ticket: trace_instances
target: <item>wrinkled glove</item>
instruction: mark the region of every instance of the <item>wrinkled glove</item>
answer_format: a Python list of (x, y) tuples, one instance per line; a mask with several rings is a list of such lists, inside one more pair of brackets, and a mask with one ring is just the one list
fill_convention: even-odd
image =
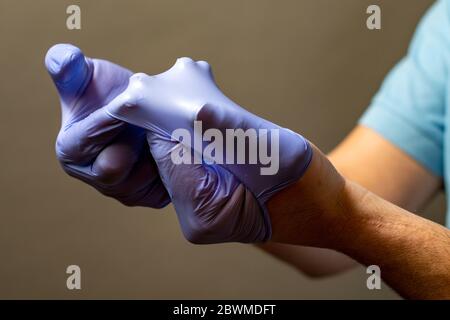
[(86, 58), (78, 48), (67, 44), (58, 44), (49, 49), (45, 59), (45, 65), (54, 82), (59, 93), (62, 111), (62, 121), (61, 128), (56, 141), (56, 152), (61, 165), (68, 174), (93, 186), (105, 195), (112, 197), (129, 206), (143, 206), (159, 208), (168, 204), (170, 199), (160, 179), (155, 164), (150, 155), (146, 141), (144, 130), (113, 118), (101, 107), (109, 102), (127, 87), (131, 75), (130, 71), (108, 61)]
[[(104, 107), (112, 117), (148, 130), (147, 138), (152, 155), (156, 162), (162, 180), (172, 199), (185, 237), (193, 243), (242, 242), (256, 242), (268, 240), (271, 236), (271, 224), (265, 204), (273, 195), (300, 178), (307, 168), (312, 157), (312, 150), (308, 142), (301, 136), (287, 129), (282, 128), (247, 111), (226, 97), (216, 86), (209, 65), (203, 61), (195, 62), (188, 58), (180, 58), (170, 70), (155, 76), (148, 76), (142, 73), (133, 75), (126, 90)], [(248, 133), (247, 138), (236, 143), (236, 139), (225, 139), (237, 129), (242, 129), (241, 133)]]

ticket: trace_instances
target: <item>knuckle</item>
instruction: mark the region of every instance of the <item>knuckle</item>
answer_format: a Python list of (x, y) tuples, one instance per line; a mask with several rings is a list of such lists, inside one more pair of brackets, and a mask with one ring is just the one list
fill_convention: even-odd
[(58, 137), (55, 146), (56, 156), (59, 161), (63, 164), (70, 163), (76, 163), (80, 161), (81, 159), (78, 153), (75, 149), (73, 144), (72, 143), (68, 143), (63, 137), (59, 136)]
[(227, 216), (220, 212), (214, 212), (211, 221), (202, 219), (197, 217), (193, 225), (186, 229), (184, 234), (186, 239), (191, 243), (196, 244), (203, 244), (212, 243), (217, 241), (217, 239), (227, 239), (232, 232), (227, 224), (224, 224), (223, 218)]
[(100, 160), (95, 163), (95, 180), (105, 186), (110, 187), (114, 187), (118, 185), (124, 178), (126, 171), (119, 163), (115, 163), (111, 161)]
[(191, 229), (183, 233), (187, 241), (193, 244), (203, 244), (207, 243), (205, 240), (205, 234), (204, 230), (195, 230)]

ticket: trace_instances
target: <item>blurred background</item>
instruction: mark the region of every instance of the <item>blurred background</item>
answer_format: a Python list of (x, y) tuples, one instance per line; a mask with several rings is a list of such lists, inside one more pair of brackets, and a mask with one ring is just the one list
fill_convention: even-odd
[[(332, 299), (398, 299), (397, 295), (384, 284), (380, 291), (367, 289), (365, 268), (361, 267), (347, 273), (326, 279), (309, 279), (294, 269), (248, 245), (234, 244), (199, 246), (189, 244), (182, 236), (172, 206), (159, 211), (145, 208), (127, 208), (99, 194), (92, 188), (65, 175), (55, 158), (54, 144), (60, 123), (59, 100), (43, 65), (46, 50), (53, 44), (63, 42), (76, 44), (89, 56), (108, 59), (134, 70), (153, 74), (167, 70), (180, 55), (207, 60), (213, 67), (217, 82), (226, 94), (253, 112), (303, 134), (325, 151), (331, 150), (353, 127), (388, 71), (404, 54), (417, 22), (432, 0), (245, 0), (168, 0), (148, 1), (130, 0), (64, 1), (0, 0), (0, 63), (2, 74), (0, 82), (1, 111), (0, 124), (0, 298), (179, 298)], [(382, 10), (382, 31), (371, 31), (366, 28), (366, 8), (371, 4), (379, 4)], [(69, 291), (66, 287), (66, 267), (72, 264), (80, 265), (82, 272), (82, 291)], [(81, 7), (82, 30), (67, 30), (66, 25), (66, 7), (74, 3)], [(425, 211), (425, 215), (439, 222), (443, 222), (444, 202), (439, 195)]]

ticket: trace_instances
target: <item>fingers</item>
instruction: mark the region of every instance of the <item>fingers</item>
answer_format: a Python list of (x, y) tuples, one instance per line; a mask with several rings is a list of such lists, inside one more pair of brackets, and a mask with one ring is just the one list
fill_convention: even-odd
[[(127, 167), (123, 167), (119, 162), (117, 166), (108, 164), (104, 165), (99, 163), (92, 165), (85, 165), (67, 164), (63, 165), (63, 169), (71, 176), (87, 183), (95, 188), (103, 194), (113, 198), (128, 206), (141, 206), (155, 208), (162, 208), (170, 202), (170, 198), (159, 176), (157, 168), (149, 152), (147, 147), (140, 154), (136, 163)], [(121, 173), (122, 169), (129, 174), (125, 177), (126, 173)], [(108, 151), (109, 155), (113, 155), (111, 151)], [(110, 172), (109, 168), (113, 168)]]
[(58, 136), (56, 144), (56, 150), (58, 159), (64, 163), (74, 163), (80, 165), (90, 163), (99, 153), (103, 148), (115, 138), (126, 128), (127, 124), (110, 116), (102, 108), (95, 111), (85, 118), (77, 122), (66, 128), (62, 128)]
[(123, 181), (128, 177), (136, 162), (137, 163), (145, 145), (145, 132), (133, 126), (129, 126), (124, 129), (123, 133), (114, 140), (114, 143), (107, 146), (99, 152), (92, 166), (92, 172), (98, 182), (108, 185), (116, 185)]
[(142, 206), (154, 208), (162, 208), (170, 202), (170, 198), (161, 180), (156, 166), (147, 148), (144, 153), (142, 152), (137, 163), (133, 167), (131, 171), (127, 177), (119, 182), (113, 182), (109, 184), (96, 184), (98, 189), (104, 194), (118, 200), (123, 204), (129, 206)]
[(140, 205), (158, 208), (167, 205), (170, 200), (166, 191), (163, 186), (154, 163), (151, 159), (143, 130), (123, 122), (112, 117), (106, 112), (104, 107), (127, 87), (131, 71), (120, 66), (105, 60), (86, 58), (79, 48), (69, 44), (58, 44), (49, 49), (45, 59), (45, 65), (60, 95), (62, 112), (62, 126), (57, 138), (56, 147), (56, 153), (65, 171), (69, 174), (93, 186), (104, 194), (115, 198), (127, 205)]
[[(260, 225), (263, 221), (261, 213), (252, 223), (257, 224), (256, 228), (241, 225), (242, 221), (241, 215), (248, 200), (247, 197), (253, 197), (237, 179), (221, 167), (201, 164), (175, 164), (171, 158), (171, 152), (190, 152), (181, 143), (172, 141), (153, 133), (148, 133), (147, 138), (152, 155), (156, 162), (162, 180), (173, 201), (184, 236), (191, 242), (199, 244), (234, 241), (249, 241), (261, 235), (255, 235), (254, 230), (260, 230)], [(241, 228), (248, 229), (244, 232)]]
[[(75, 98), (80, 96), (89, 84), (93, 71), (93, 64), (87, 59), (79, 48), (69, 44), (57, 44), (48, 50), (45, 60), (45, 64), (49, 73), (52, 78), (60, 96), (62, 101), (63, 126), (58, 136), (56, 149), (58, 157), (61, 161), (82, 164), (91, 161), (104, 145), (116, 136), (123, 129), (124, 124), (116, 120), (109, 116), (103, 111), (99, 109), (90, 114), (82, 120), (77, 122), (72, 122), (73, 104)], [(79, 106), (79, 109), (84, 109), (84, 106)]]
[[(62, 117), (62, 126), (57, 139), (56, 149), (58, 157), (63, 163), (75, 163), (81, 165), (91, 162), (104, 147), (119, 135), (119, 133), (128, 126), (110, 116), (100, 108), (121, 92), (127, 85), (131, 71), (104, 60), (91, 60), (86, 58), (79, 48), (69, 44), (58, 44), (49, 49), (45, 59), (46, 66), (56, 86), (61, 97)], [(102, 179), (111, 179), (111, 173), (102, 174), (106, 172), (117, 171), (116, 168), (106, 167), (107, 163), (112, 163), (115, 159), (108, 159), (108, 154), (118, 154), (108, 148), (99, 162), (99, 167), (105, 167), (101, 172)]]
[(92, 75), (92, 69), (91, 62), (87, 59), (79, 48), (69, 44), (57, 44), (49, 49), (45, 58), (45, 65), (57, 88), (62, 100), (65, 101), (72, 99), (78, 95), (84, 90)]

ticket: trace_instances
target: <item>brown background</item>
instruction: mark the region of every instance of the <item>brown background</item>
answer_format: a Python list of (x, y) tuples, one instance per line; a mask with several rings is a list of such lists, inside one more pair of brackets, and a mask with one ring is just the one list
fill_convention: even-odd
[[(0, 298), (374, 298), (398, 298), (385, 284), (382, 291), (368, 291), (365, 286), (366, 276), (364, 267), (326, 280), (311, 280), (296, 271), (249, 246), (234, 244), (195, 247), (183, 240), (172, 206), (160, 211), (143, 208), (127, 208), (64, 174), (54, 157), (54, 142), (59, 126), (60, 114), (57, 95), (42, 64), (46, 50), (57, 42), (69, 42), (78, 45), (90, 56), (106, 58), (138, 71), (157, 73), (166, 69), (180, 56), (209, 60), (214, 68), (216, 79), (227, 94), (252, 111), (305, 135), (327, 152), (352, 128), (386, 73), (404, 53), (418, 19), (432, 0), (397, 0), (393, 1), (359, 0), (275, 0), (105, 1), (44, 1), (0, 0), (0, 57), (1, 75), (0, 162)], [(366, 9), (369, 4), (381, 4), (383, 18), (382, 31), (370, 31), (365, 27)], [(70, 31), (65, 28), (66, 8), (70, 4), (80, 4), (82, 11), (82, 31)], [(82, 267), (82, 291), (67, 291), (65, 269), (71, 263)], [(440, 222), (443, 218), (442, 195), (428, 210)]]

